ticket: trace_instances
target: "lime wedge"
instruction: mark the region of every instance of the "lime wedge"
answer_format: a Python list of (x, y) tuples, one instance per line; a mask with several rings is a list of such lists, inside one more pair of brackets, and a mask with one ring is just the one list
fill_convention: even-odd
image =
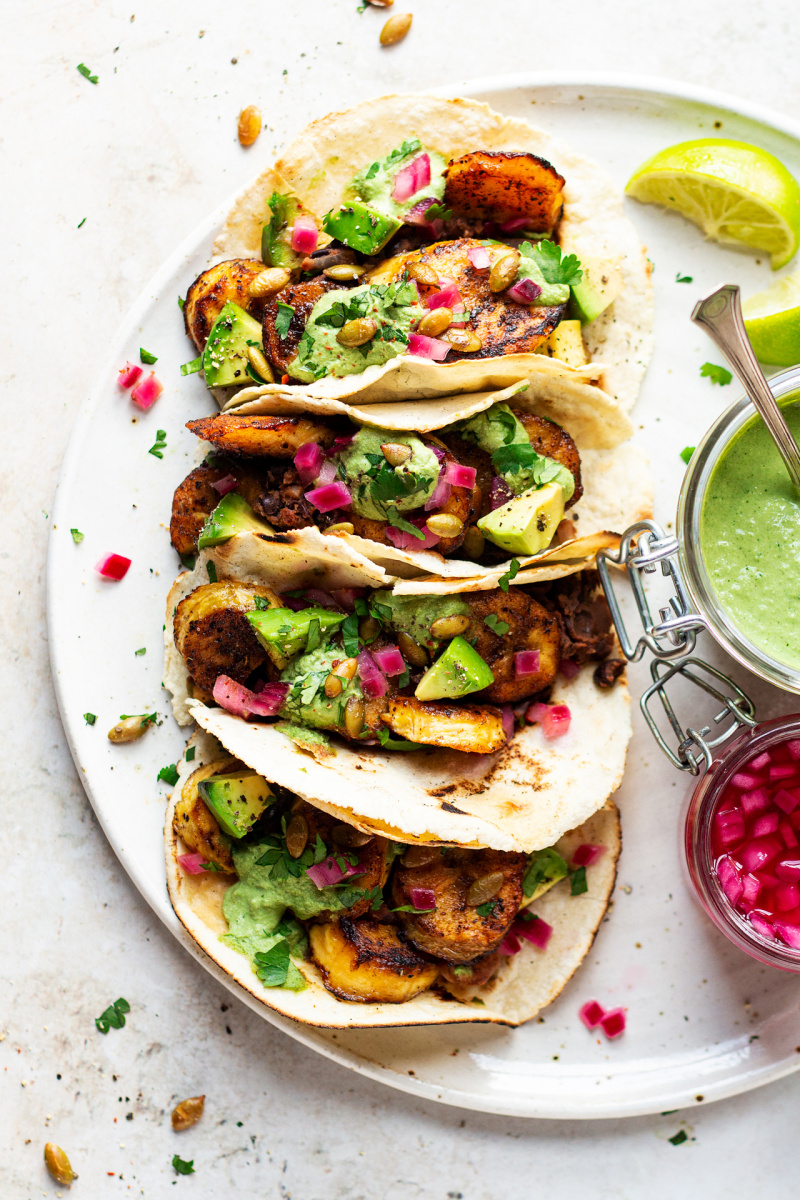
[(784, 366), (789, 366), (800, 362), (800, 276), (784, 276), (768, 288), (744, 301), (742, 307), (747, 331), (757, 357), (761, 362)]
[(626, 194), (644, 203), (655, 203), (675, 210), (700, 227), (709, 238), (724, 244), (746, 246), (769, 253), (773, 270), (785, 265), (795, 254), (800, 244), (800, 186), (779, 160), (759, 147), (726, 139), (708, 138), (680, 143), (662, 150), (641, 164), (626, 185)]

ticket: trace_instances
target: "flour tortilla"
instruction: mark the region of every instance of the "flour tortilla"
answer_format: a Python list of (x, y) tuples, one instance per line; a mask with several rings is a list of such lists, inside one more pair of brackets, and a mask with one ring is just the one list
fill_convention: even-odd
[[(348, 379), (326, 379), (309, 386), (275, 384), (260, 393), (301, 394), (313, 389), (312, 395), (342, 399), (358, 397), (358, 403), (422, 399), (430, 396), (503, 387), (516, 380), (549, 377), (564, 383), (595, 383), (628, 411), (634, 404), (652, 349), (652, 292), (649, 266), (636, 231), (625, 214), (620, 193), (597, 165), (524, 121), (501, 115), (478, 101), (419, 95), (391, 95), (364, 102), (346, 111), (329, 114), (308, 126), (276, 161), (239, 195), (214, 245), (215, 260), (260, 257), (261, 235), (270, 193), (292, 191), (319, 217), (339, 203), (344, 187), (365, 164), (382, 157), (408, 137), (417, 134), (424, 143), (451, 159), (476, 149), (529, 151), (549, 160), (565, 178), (564, 209), (558, 236), (565, 251), (612, 261), (623, 274), (623, 292), (596, 321), (584, 328), (588, 349), (603, 361), (577, 370), (541, 354), (522, 354), (441, 364), (406, 356)], [(228, 398), (229, 408), (243, 396), (253, 399), (254, 388)]]
[[(611, 800), (579, 828), (569, 832), (555, 846), (568, 861), (581, 843), (603, 844), (607, 852), (587, 870), (588, 892), (572, 898), (567, 880), (560, 883), (529, 907), (554, 929), (545, 951), (524, 942), (520, 953), (504, 962), (494, 982), (465, 992), (465, 1003), (428, 991), (403, 1004), (362, 1004), (339, 1000), (324, 988), (320, 974), (313, 962), (295, 962), (309, 985), (301, 992), (263, 987), (244, 956), (218, 939), (228, 930), (222, 911), (222, 900), (232, 877), (215, 874), (192, 876), (183, 872), (176, 859), (186, 849), (172, 830), (174, 808), (183, 783), (196, 768), (225, 754), (213, 737), (201, 733), (190, 739), (196, 755), (191, 763), (182, 762), (166, 817), (165, 834), (166, 875), (170, 898), (179, 920), (204, 953), (251, 995), (270, 1008), (306, 1024), (332, 1028), (354, 1028), (472, 1022), (517, 1025), (530, 1019), (559, 995), (588, 952), (605, 913), (614, 884), (621, 843), (618, 811)], [(481, 1006), (472, 1002), (473, 996), (484, 1002)]]

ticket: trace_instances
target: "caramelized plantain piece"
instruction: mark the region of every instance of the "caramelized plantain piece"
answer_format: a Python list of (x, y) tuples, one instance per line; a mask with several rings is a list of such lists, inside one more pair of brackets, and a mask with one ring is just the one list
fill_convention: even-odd
[(249, 293), (250, 283), (266, 269), (262, 260), (234, 259), (219, 263), (205, 271), (192, 283), (187, 292), (184, 308), (184, 319), (186, 331), (199, 351), (203, 350), (213, 326), (225, 304), (231, 301), (260, 319), (264, 306), (264, 299), (253, 299)]
[[(342, 290), (342, 284), (320, 277), (290, 285), (270, 298), (264, 308), (263, 323), (263, 341), (265, 354), (278, 374), (287, 374), (290, 361), (294, 359), (308, 319), (313, 308), (323, 294), (332, 290)], [(275, 324), (279, 312), (278, 303), (291, 306), (294, 311), (285, 339), (278, 335)]]
[(228, 841), (221, 833), (220, 826), (203, 799), (198, 794), (198, 783), (215, 775), (236, 770), (239, 765), (238, 760), (229, 757), (201, 766), (187, 779), (182, 788), (181, 795), (175, 807), (173, 821), (174, 832), (180, 837), (190, 852), (202, 854), (204, 860), (213, 863), (225, 872), (236, 873)]
[(413, 948), (402, 941), (396, 928), (367, 919), (354, 920), (346, 916), (338, 921), (312, 925), (309, 930), (311, 953), (322, 974), (325, 987), (340, 999), (376, 1003), (402, 1003), (432, 986), (438, 976), (439, 968), (421, 957)]
[(475, 753), (492, 753), (500, 749), (507, 741), (500, 710), (491, 706), (471, 704), (466, 707), (444, 701), (419, 701), (415, 697), (395, 696), (389, 698), (381, 720), (395, 732), (411, 741)]
[[(507, 298), (505, 294), (491, 292), (487, 271), (477, 272), (467, 256), (468, 250), (482, 245), (474, 239), (461, 238), (454, 241), (438, 242), (403, 257), (395, 268), (394, 275), (397, 279), (408, 264), (418, 262), (434, 268), (440, 279), (448, 278), (455, 281), (470, 319), (463, 328), (467, 332), (475, 334), (481, 340), (481, 350), (463, 354), (452, 348), (447, 361), (463, 358), (478, 359), (513, 353), (533, 352), (547, 339), (565, 312), (566, 305), (539, 307), (519, 304)], [(489, 246), (488, 251), (493, 262), (508, 250)], [(419, 286), (423, 299), (438, 290), (438, 286)]]
[(207, 518), (219, 502), (220, 495), (211, 484), (231, 474), (236, 474), (234, 464), (215, 465), (203, 464), (191, 471), (176, 489), (173, 498), (170, 532), (172, 544), (182, 559), (197, 553), (197, 540)]
[(477, 150), (451, 161), (444, 172), (446, 180), (444, 203), (457, 215), (481, 219), (501, 225), (508, 221), (527, 218), (526, 231), (552, 233), (562, 214), (564, 179), (547, 160), (528, 152)]
[[(423, 952), (452, 963), (464, 963), (497, 950), (516, 915), (523, 898), (522, 883), (527, 864), (527, 855), (489, 849), (475, 850), (443, 847), (437, 859), (424, 866), (408, 869), (401, 861), (396, 865), (393, 877), (393, 898), (396, 906), (413, 905), (412, 891), (418, 887), (434, 891), (436, 909), (427, 913), (400, 913), (407, 939)], [(487, 912), (483, 902), (475, 903), (471, 891), (478, 881), (495, 877), (496, 890), (490, 898), (493, 907)]]
[[(487, 663), (494, 674), (494, 682), (479, 695), (498, 704), (515, 703), (551, 685), (560, 665), (562, 628), (558, 617), (518, 588), (510, 587), (507, 594), (500, 589), (470, 593), (463, 597), (471, 609), (471, 624), (463, 636), (473, 643), (476, 650)], [(540, 667), (537, 673), (516, 678), (514, 654), (524, 650), (540, 651)], [(487, 617), (506, 623), (510, 628), (500, 635), (485, 623)]]
[(220, 581), (199, 586), (178, 604), (174, 618), (175, 643), (193, 680), (205, 691), (212, 692), (217, 677), (224, 674), (242, 684), (254, 670), (268, 662), (266, 653), (260, 645), (245, 614), (256, 609), (256, 596), (266, 599), (271, 606), (280, 607), (280, 601), (270, 589), (264, 586), (228, 581)]
[(266, 456), (283, 459), (293, 459), (301, 445), (312, 442), (328, 448), (336, 438), (336, 431), (323, 422), (304, 417), (221, 414), (187, 422), (187, 428), (197, 436), (225, 452), (246, 456)]
[(575, 491), (564, 507), (569, 508), (579, 501), (583, 493), (581, 478), (581, 465), (579, 452), (572, 438), (561, 426), (550, 420), (533, 414), (517, 411), (516, 416), (527, 432), (534, 450), (539, 454), (557, 461), (571, 473), (575, 480)]

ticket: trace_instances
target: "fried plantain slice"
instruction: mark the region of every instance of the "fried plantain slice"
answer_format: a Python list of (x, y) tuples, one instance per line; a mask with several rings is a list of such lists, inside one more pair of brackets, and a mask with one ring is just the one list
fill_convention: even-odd
[[(471, 610), (471, 623), (464, 635), (492, 670), (495, 682), (478, 695), (499, 704), (515, 703), (550, 686), (555, 678), (561, 659), (562, 626), (558, 617), (517, 587), (510, 587), (507, 594), (500, 589), (465, 594), (463, 598)], [(524, 650), (539, 651), (540, 668), (535, 674), (516, 677), (514, 654)], [(499, 623), (498, 632), (491, 627)]]
[(176, 647), (183, 658), (191, 677), (201, 688), (210, 693), (219, 675), (225, 675), (243, 684), (252, 672), (268, 662), (268, 656), (259, 643), (246, 617), (247, 612), (256, 610), (256, 597), (267, 600), (270, 606), (280, 607), (280, 600), (267, 586), (220, 581), (199, 586), (178, 604), (174, 618), (174, 634)]
[(197, 436), (225, 452), (246, 456), (266, 456), (283, 459), (293, 459), (299, 447), (311, 441), (327, 448), (332, 444), (337, 435), (335, 430), (325, 423), (305, 417), (220, 414), (187, 422), (187, 428)]
[(444, 172), (446, 181), (444, 203), (458, 215), (481, 219), (502, 225), (509, 221), (526, 219), (525, 230), (551, 233), (559, 221), (563, 208), (563, 189), (565, 180), (548, 161), (530, 152), (476, 150), (450, 162)]
[(312, 925), (309, 930), (309, 941), (312, 955), (322, 975), (325, 988), (341, 999), (377, 1003), (402, 1003), (432, 986), (438, 976), (439, 968), (420, 956), (415, 949), (402, 941), (396, 927), (363, 918), (357, 921), (344, 916), (337, 921)]
[(203, 350), (213, 326), (225, 304), (231, 302), (260, 318), (264, 308), (264, 300), (251, 297), (249, 291), (251, 282), (266, 269), (262, 260), (232, 259), (217, 264), (200, 274), (188, 289), (184, 306), (184, 320), (186, 331), (199, 351)]
[(207, 518), (220, 501), (220, 495), (212, 485), (236, 471), (232, 463), (216, 465), (202, 464), (189, 473), (174, 491), (170, 527), (170, 538), (175, 549), (182, 559), (197, 553), (197, 540)]
[(502, 715), (499, 709), (486, 705), (470, 704), (466, 707), (444, 701), (421, 701), (413, 697), (395, 696), (388, 699), (386, 709), (380, 719), (394, 731), (410, 741), (476, 753), (492, 753), (500, 749), (507, 741), (502, 722)]
[(564, 507), (569, 508), (577, 503), (583, 495), (580, 455), (573, 439), (562, 427), (547, 418), (520, 411), (516, 413), (518, 419), (525, 429), (536, 452), (541, 455), (553, 459), (565, 467), (575, 478), (575, 491)]
[(190, 852), (201, 854), (205, 860), (211, 862), (225, 872), (236, 874), (228, 840), (222, 835), (219, 824), (198, 792), (198, 783), (215, 775), (233, 771), (242, 765), (236, 759), (229, 757), (199, 767), (184, 783), (174, 810), (173, 823), (174, 831), (182, 840)]
[[(320, 277), (290, 285), (270, 298), (263, 310), (263, 341), (265, 354), (278, 374), (287, 374), (289, 365), (295, 357), (310, 314), (318, 300), (328, 291), (342, 290), (342, 284)], [(278, 303), (293, 307), (294, 311), (285, 337), (281, 338), (276, 329), (276, 322), (279, 312)]]

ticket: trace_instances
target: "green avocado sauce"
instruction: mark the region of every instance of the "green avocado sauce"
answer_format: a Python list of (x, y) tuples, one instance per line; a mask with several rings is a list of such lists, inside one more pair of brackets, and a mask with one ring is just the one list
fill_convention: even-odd
[[(700, 538), (702, 559), (720, 603), (734, 623), (758, 648), (789, 666), (800, 667), (800, 501), (790, 481), (778, 451), (760, 417), (753, 417), (723, 451), (708, 482), (700, 518)], [(796, 392), (781, 408), (795, 440), (800, 439), (800, 395)]]
[[(435, 491), (440, 471), (438, 459), (431, 449), (417, 436), (385, 429), (362, 426), (347, 447), (340, 453), (339, 460), (353, 495), (352, 509), (359, 515), (374, 520), (387, 520), (387, 505), (391, 505), (404, 512), (421, 507)], [(399, 466), (392, 468), (383, 455), (380, 445), (388, 443), (407, 445), (412, 451), (411, 458)]]
[[(381, 212), (400, 219), (423, 198), (443, 199), (445, 187), (444, 171), (448, 160), (436, 151), (422, 146), (418, 138), (412, 138), (402, 144), (383, 160), (368, 165), (355, 175), (345, 191), (345, 199), (360, 199)], [(392, 195), (396, 173), (410, 163), (421, 153), (428, 153), (432, 173), (430, 183), (402, 202), (395, 201)]]
[(431, 626), (437, 619), (458, 615), (470, 616), (471, 611), (470, 606), (456, 596), (395, 596), (389, 591), (380, 590), (374, 594), (374, 601), (391, 609), (391, 624), (395, 631), (405, 633), (417, 644), (435, 650), (441, 641), (431, 635)]
[(329, 644), (297, 657), (281, 675), (281, 681), (291, 683), (290, 690), (280, 710), (280, 715), (292, 723), (319, 729), (344, 730), (344, 707), (351, 695), (361, 699), (362, 693), (358, 675), (349, 681), (343, 680), (344, 686), (339, 696), (331, 699), (325, 695), (324, 684), (335, 662), (342, 662), (347, 656), (341, 646)]

